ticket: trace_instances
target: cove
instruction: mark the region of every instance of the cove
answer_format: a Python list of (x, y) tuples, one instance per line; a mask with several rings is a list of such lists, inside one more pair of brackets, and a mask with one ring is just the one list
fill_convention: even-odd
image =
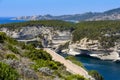
[[(120, 63), (116, 63), (111, 61), (104, 61), (97, 59), (92, 58), (83, 56), (75, 56), (75, 57), (78, 61), (82, 62), (86, 69), (89, 70), (95, 70), (99, 72), (104, 78), (104, 80), (120, 80)], [(59, 53), (60, 55), (64, 57), (69, 56), (66, 54)]]
[(78, 61), (81, 61), (87, 70), (96, 70), (103, 76), (105, 80), (120, 80), (120, 75), (119, 77), (120, 71), (120, 63), (116, 63), (111, 61), (104, 61), (100, 60), (87, 57), (79, 56), (75, 56)]

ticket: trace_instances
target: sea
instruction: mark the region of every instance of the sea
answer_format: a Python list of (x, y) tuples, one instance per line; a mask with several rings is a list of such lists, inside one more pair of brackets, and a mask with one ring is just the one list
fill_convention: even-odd
[(4, 24), (11, 23), (21, 22), (25, 22), (25, 20), (12, 20), (12, 18), (0, 18), (0, 24)]
[[(82, 63), (87, 70), (95, 70), (101, 74), (103, 76), (104, 80), (120, 80), (120, 75), (119, 77), (120, 73), (120, 63), (116, 63), (111, 61), (105, 61), (94, 58), (89, 57), (85, 56), (75, 56), (76, 60), (77, 60), (81, 62), (82, 62)], [(67, 54), (59, 53), (60, 55), (64, 57), (69, 56)]]
[[(89, 70), (95, 70), (99, 72), (104, 78), (104, 80), (120, 80), (120, 63), (116, 63), (111, 61), (104, 61), (92, 58), (83, 56), (75, 56), (75, 57), (78, 61), (82, 62), (86, 69)], [(18, 22), (25, 22), (22, 20), (12, 20), (8, 19), (10, 20), (6, 19), (0, 19), (0, 24), (4, 24)], [(60, 55), (65, 56), (63, 57), (67, 56), (67, 55), (60, 53)]]

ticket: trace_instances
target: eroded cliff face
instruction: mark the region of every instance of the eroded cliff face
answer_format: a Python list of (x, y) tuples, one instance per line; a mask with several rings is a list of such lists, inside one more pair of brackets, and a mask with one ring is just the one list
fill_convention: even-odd
[(1, 28), (0, 30), (4, 32), (8, 35), (14, 38), (25, 39), (33, 38), (41, 34), (44, 34), (42, 35), (47, 34), (49, 34), (53, 32), (51, 30), (53, 29), (49, 27), (40, 26), (36, 27), (38, 26), (25, 26), (27, 27), (23, 27), (16, 29), (11, 30), (7, 28)]
[(16, 29), (12, 29), (12, 30), (8, 28), (1, 28), (0, 31), (5, 32), (7, 35), (20, 41), (26, 42), (29, 41), (39, 41), (39, 39), (42, 43), (44, 47), (50, 47), (55, 49), (59, 47), (59, 45), (63, 44), (71, 40), (71, 36), (72, 38), (70, 31), (68, 30), (64, 31), (56, 30), (51, 27), (37, 26), (27, 26), (25, 27), (21, 27)]
[(100, 42), (97, 40), (93, 40), (86, 38), (84, 38), (80, 40), (81, 41), (76, 43), (78, 43), (77, 46), (84, 49), (95, 49), (96, 50), (101, 48)]
[(103, 48), (98, 40), (93, 40), (86, 38), (84, 38), (79, 41), (73, 44), (70, 44), (69, 47), (68, 54), (73, 55), (82, 55), (80, 54), (88, 55), (92, 57), (98, 58), (102, 60), (111, 60), (115, 61), (120, 60), (120, 43), (119, 42), (115, 42), (115, 46), (113, 47), (109, 47), (111, 48), (105, 49)]
[[(106, 59), (111, 60), (115, 59), (119, 59), (120, 50), (120, 46), (119, 42), (116, 42), (114, 47), (112, 47), (108, 49), (107, 48), (108, 52), (103, 48), (98, 40), (93, 40), (86, 38), (80, 39), (82, 40), (75, 42), (77, 43), (72, 43), (72, 33), (69, 32), (71, 31), (64, 31), (56, 30), (51, 27), (37, 26), (28, 26), (26, 27), (22, 27), (17, 29), (11, 30), (7, 28), (1, 28), (0, 31), (5, 32), (7, 35), (22, 41), (41, 41), (43, 46), (44, 47), (48, 47), (53, 49), (57, 52), (61, 51), (62, 52), (67, 53), (71, 55), (77, 55), (81, 54), (81, 50), (93, 51), (89, 54), (88, 52), (87, 55), (88, 55), (99, 58), (104, 60)], [(67, 46), (66, 48), (66, 43), (68, 43)]]

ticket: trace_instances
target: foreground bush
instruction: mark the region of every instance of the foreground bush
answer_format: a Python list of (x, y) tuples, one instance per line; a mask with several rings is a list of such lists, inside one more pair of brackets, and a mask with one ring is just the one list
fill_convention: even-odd
[(0, 80), (17, 80), (19, 76), (16, 70), (15, 70), (9, 66), (1, 62), (0, 63)]
[(18, 58), (13, 54), (6, 54), (5, 57), (7, 59), (14, 59), (18, 60)]
[(17, 48), (12, 46), (13, 45), (8, 45), (8, 49), (12, 51), (13, 53), (18, 54), (19, 54), (19, 52)]
[(88, 80), (82, 76), (78, 75), (69, 75), (71, 76), (67, 76), (65, 80)]
[(24, 53), (26, 57), (28, 57), (32, 59), (33, 60), (43, 59), (44, 60), (52, 60), (52, 59), (51, 55), (46, 52), (42, 50), (38, 50), (34, 49), (28, 52), (26, 52)]
[(0, 43), (3, 43), (6, 38), (6, 34), (4, 32), (0, 32)]
[(58, 62), (46, 60), (40, 59), (39, 60), (35, 60), (35, 63), (37, 64), (31, 66), (36, 70), (39, 68), (44, 67), (49, 67), (50, 69), (57, 70), (60, 66), (64, 66)]
[(96, 71), (94, 70), (92, 70), (88, 72), (89, 74), (90, 75), (96, 79), (97, 80), (104, 80), (102, 76)]

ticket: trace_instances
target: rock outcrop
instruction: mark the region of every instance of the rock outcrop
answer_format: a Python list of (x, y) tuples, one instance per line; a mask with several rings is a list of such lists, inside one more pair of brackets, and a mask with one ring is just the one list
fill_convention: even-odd
[(88, 55), (92, 57), (98, 58), (102, 60), (106, 60), (117, 61), (119, 60), (120, 62), (120, 47), (119, 42), (116, 42), (114, 47), (112, 47), (108, 49), (107, 50), (102, 48), (102, 46), (101, 46), (99, 41), (97, 40), (91, 40), (87, 38), (84, 38), (80, 40), (80, 41), (73, 44), (71, 44), (69, 45), (69, 49), (68, 54), (71, 55), (75, 55), (73, 56), (78, 55)]
[(30, 78), (34, 80), (38, 80), (38, 76), (36, 74), (34, 70), (30, 69), (28, 65), (26, 65), (19, 61), (15, 60), (4, 60), (1, 62), (3, 62), (11, 66), (11, 67), (16, 69), (19, 73), (20, 74), (27, 78)]
[[(119, 55), (120, 49), (119, 49), (120, 47), (117, 45), (109, 49), (107, 49), (111, 51), (108, 56), (105, 56), (104, 49), (102, 49), (102, 46), (101, 46), (99, 41), (97, 40), (93, 40), (86, 38), (81, 39), (80, 41), (75, 43), (71, 43), (72, 37), (72, 33), (71, 35), (70, 31), (63, 31), (55, 30), (51, 27), (37, 26), (27, 26), (25, 27), (21, 27), (17, 29), (13, 29), (11, 30), (7, 28), (1, 28), (0, 31), (4, 32), (8, 35), (14, 38), (18, 39), (18, 41), (28, 42), (37, 41), (41, 41), (43, 46), (44, 47), (48, 47), (53, 49), (57, 52), (59, 52), (59, 51), (67, 53), (71, 55), (77, 55), (81, 54), (81, 50), (87, 50), (92, 52), (90, 53), (91, 54), (87, 53), (85, 54), (89, 55), (90, 55), (90, 56), (99, 58), (103, 60), (107, 59), (109, 58), (107, 57), (112, 57), (108, 59), (110, 59), (114, 60), (114, 58), (118, 60), (119, 58), (119, 56), (117, 57), (115, 57), (117, 53)], [(68, 43), (70, 40), (70, 43), (67, 48), (63, 48), (67, 41)], [(117, 49), (115, 52), (114, 49)], [(120, 44), (118, 43), (116, 42), (116, 44)], [(114, 47), (118, 46), (117, 47), (117, 48)]]
[(41, 67), (43, 68), (38, 68), (38, 71), (43, 73), (44, 74), (49, 76), (53, 75), (53, 72), (55, 72), (47, 67)]

